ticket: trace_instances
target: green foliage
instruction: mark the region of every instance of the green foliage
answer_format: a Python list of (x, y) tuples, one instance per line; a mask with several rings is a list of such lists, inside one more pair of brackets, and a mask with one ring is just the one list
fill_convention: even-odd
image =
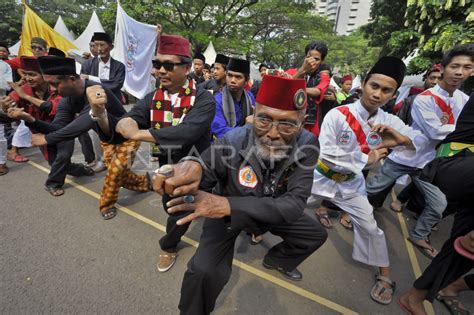
[(0, 12), (0, 40), (5, 42), (9, 45), (15, 44), (19, 39), (22, 22), (22, 12), (21, 5), (18, 4), (16, 0), (0, 0), (0, 7), (2, 8)]
[[(474, 42), (474, 0), (448, 0), (444, 1), (436, 0), (390, 0), (388, 1), (374, 1), (371, 10), (372, 22), (364, 28), (365, 36), (369, 38), (370, 45), (382, 45), (381, 55), (394, 55), (400, 57), (405, 57), (417, 50), (419, 55), (412, 60), (408, 69), (410, 73), (423, 73), (431, 63), (439, 61), (443, 53), (458, 44)], [(401, 9), (397, 11), (403, 13), (403, 17), (394, 18), (393, 13), (400, 15), (393, 8)]]

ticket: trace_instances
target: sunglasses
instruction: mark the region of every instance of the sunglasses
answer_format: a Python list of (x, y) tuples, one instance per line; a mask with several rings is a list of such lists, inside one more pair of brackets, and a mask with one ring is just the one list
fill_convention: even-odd
[(40, 50), (41, 51), (45, 49), (41, 46), (31, 45), (31, 49), (34, 50)]
[(153, 68), (160, 70), (162, 66), (166, 71), (173, 71), (175, 66), (185, 65), (189, 63), (185, 62), (175, 63), (167, 61), (163, 62), (162, 62), (158, 60), (152, 60)]

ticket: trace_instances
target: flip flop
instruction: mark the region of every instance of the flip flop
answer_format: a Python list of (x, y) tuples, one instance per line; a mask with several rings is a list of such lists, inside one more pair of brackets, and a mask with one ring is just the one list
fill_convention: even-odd
[(437, 251), (432, 247), (426, 247), (418, 244), (409, 237), (406, 239), (416, 248), (420, 251), (423, 255), (432, 260), (436, 255), (430, 255), (431, 252), (433, 254)]
[(29, 161), (29, 158), (27, 158), (20, 154), (17, 154), (13, 157), (12, 157), (9, 155), (7, 155), (7, 159), (10, 161), (12, 161), (18, 163), (24, 163)]
[(450, 313), (450, 314), (457, 315), (469, 315), (470, 313), (467, 309), (461, 308), (460, 305), (459, 296), (445, 296), (438, 294), (436, 298), (439, 302), (440, 302), (447, 308)]
[(63, 188), (59, 187), (45, 187), (45, 190), (49, 192), (53, 197), (57, 197), (62, 196), (65, 192)]
[(339, 219), (339, 222), (343, 228), (347, 229), (345, 230), (353, 231), (353, 226), (351, 221), (343, 218), (342, 214)]
[(315, 212), (316, 217), (322, 226), (327, 229), (332, 229), (333, 227), (333, 226), (330, 220), (329, 216), (327, 212), (322, 214)]
[(403, 209), (403, 204), (399, 202), (395, 201), (390, 204), (390, 209), (395, 212), (397, 213), (401, 213)]
[[(378, 275), (376, 277), (376, 281), (370, 293), (371, 298), (376, 302), (383, 305), (387, 305), (391, 303), (395, 289), (396, 285), (396, 283), (390, 279), (384, 276)], [(386, 292), (388, 292), (391, 296), (389, 300), (384, 300), (379, 297), (385, 293)], [(384, 282), (390, 285), (390, 288), (387, 288), (381, 284)], [(378, 296), (374, 293), (379, 292)]]
[(4, 164), (2, 165), (0, 165), (0, 176), (5, 175), (9, 172), (9, 168)]
[(108, 220), (114, 218), (116, 216), (118, 212), (116, 208), (114, 207), (113, 207), (103, 212), (101, 212), (101, 215), (104, 220)]
[(409, 315), (413, 315), (413, 313), (412, 312), (408, 310), (407, 306), (402, 303), (401, 301), (401, 297), (397, 299), (397, 303), (402, 310), (407, 314)]
[(455, 242), (454, 243), (454, 247), (456, 251), (459, 255), (463, 256), (471, 260), (474, 260), (474, 253), (469, 251), (464, 247), (463, 246), (461, 242), (462, 242), (463, 236), (456, 238)]

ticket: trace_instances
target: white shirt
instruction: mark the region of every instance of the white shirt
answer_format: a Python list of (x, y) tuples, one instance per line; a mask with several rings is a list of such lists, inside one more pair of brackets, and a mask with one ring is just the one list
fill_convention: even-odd
[(7, 90), (11, 90), (7, 82), (11, 82), (13, 81), (12, 76), (12, 72), (11, 68), (7, 63), (2, 60), (0, 60), (0, 90), (2, 90), (1, 94), (0, 92), (0, 97), (5, 96)]
[[(315, 170), (312, 193), (318, 195), (330, 198), (334, 197), (336, 193), (340, 192), (343, 198), (347, 199), (366, 194), (365, 187), (365, 180), (361, 171), (366, 167), (369, 155), (362, 152), (356, 136), (346, 120), (346, 116), (336, 108), (328, 112), (324, 119), (322, 124), (319, 138), (320, 148), (320, 153), (319, 158), (334, 171), (341, 173), (356, 173), (354, 179), (339, 183), (326, 177)], [(415, 155), (415, 151), (420, 149), (426, 139), (421, 133), (404, 124), (403, 121), (396, 116), (387, 113), (380, 109), (376, 113), (369, 118), (369, 113), (358, 100), (357, 102), (342, 106), (347, 106), (362, 128), (365, 135), (369, 134), (372, 126), (379, 124), (387, 125), (395, 129), (412, 140), (415, 150), (402, 147), (395, 147), (400, 149), (405, 150), (410, 154)]]
[(101, 80), (109, 80), (110, 78), (110, 69), (111, 57), (109, 56), (107, 63), (104, 63), (100, 57), (98, 58), (99, 62), (99, 67), (98, 72), (99, 76), (98, 77), (96, 76), (89, 75), (89, 80), (90, 80), (101, 83)]
[(412, 128), (420, 131), (427, 137), (427, 143), (423, 150), (418, 151), (415, 157), (409, 156), (403, 151), (394, 151), (388, 156), (392, 161), (404, 165), (418, 168), (422, 168), (428, 163), (434, 159), (436, 154), (436, 145), (455, 129), (455, 124), (461, 112), (469, 97), (464, 93), (458, 90), (455, 91), (452, 96), (438, 85), (427, 90), (440, 97), (452, 110), (454, 120), (454, 124), (443, 124), (441, 120), (444, 114), (440, 107), (435, 103), (435, 98), (429, 95), (422, 95), (426, 92), (422, 93), (415, 98), (412, 106), (411, 113), (413, 119)]

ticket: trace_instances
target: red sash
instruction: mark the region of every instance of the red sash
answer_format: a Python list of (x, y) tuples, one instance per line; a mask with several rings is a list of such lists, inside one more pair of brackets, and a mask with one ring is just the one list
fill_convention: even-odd
[(354, 115), (350, 112), (349, 107), (345, 106), (340, 106), (336, 108), (346, 117), (346, 121), (356, 136), (356, 138), (359, 144), (361, 150), (364, 154), (368, 154), (370, 150), (370, 149), (367, 143), (367, 137), (363, 130), (362, 126), (360, 124)]
[(432, 96), (435, 102), (441, 110), (444, 113), (448, 115), (448, 120), (447, 124), (454, 124), (454, 116), (452, 110), (452, 108), (448, 105), (446, 103), (442, 98), (428, 90), (426, 90), (419, 95)]

